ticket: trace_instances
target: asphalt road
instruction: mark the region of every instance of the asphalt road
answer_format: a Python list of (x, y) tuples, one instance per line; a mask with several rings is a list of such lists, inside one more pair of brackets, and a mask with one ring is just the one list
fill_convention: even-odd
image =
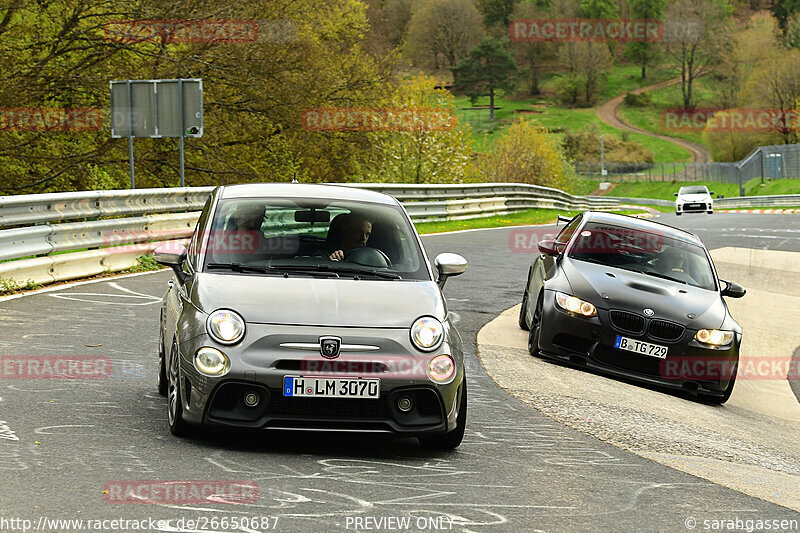
[[(152, 531), (179, 531), (180, 517), (209, 520), (195, 531), (345, 531), (349, 530), (470, 531), (688, 531), (687, 525), (703, 530), (704, 520), (800, 520), (800, 514), (641, 458), (571, 429), (525, 406), (497, 387), (484, 373), (474, 353), (477, 330), (503, 310), (518, 303), (531, 255), (510, 249), (512, 228), (425, 237), (429, 257), (444, 250), (459, 253), (471, 261), (467, 273), (448, 282), (445, 292), (465, 342), (470, 394), (468, 429), (463, 445), (452, 453), (425, 452), (413, 441), (352, 434), (224, 433), (192, 439), (176, 439), (167, 432), (166, 401), (155, 391), (158, 303), (170, 274), (162, 272), (83, 285), (0, 302), (0, 356), (59, 355), (105, 356), (113, 362), (110, 378), (91, 380), (0, 380), (0, 471), (7, 472), (0, 487), (0, 531), (13, 531), (9, 518), (28, 519), (34, 528), (41, 519), (171, 519)], [(711, 248), (733, 246), (800, 251), (800, 216), (717, 214), (676, 217), (664, 214), (660, 220), (696, 231)], [(198, 505), (106, 503), (108, 482), (171, 480), (254, 481), (259, 487), (257, 503)], [(211, 527), (211, 517), (274, 517), (263, 528)], [(72, 531), (78, 528), (61, 525), (39, 531)], [(386, 522), (388, 518), (408, 519), (408, 523)]]

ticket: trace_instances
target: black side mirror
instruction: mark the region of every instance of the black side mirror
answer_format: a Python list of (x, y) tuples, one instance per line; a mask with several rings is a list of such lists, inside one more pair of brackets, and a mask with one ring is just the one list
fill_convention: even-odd
[(721, 283), (725, 284), (725, 287), (721, 290), (721, 295), (733, 298), (740, 298), (746, 295), (746, 289), (740, 285), (736, 283), (727, 281), (720, 279)]
[(713, 195), (716, 193), (713, 191), (712, 191), (708, 194)]
[(676, 193), (675, 191), (674, 196), (677, 197), (678, 195), (677, 191)]
[(186, 273), (182, 270), (181, 266), (186, 257), (187, 252), (185, 247), (181, 244), (173, 242), (167, 242), (157, 247), (153, 252), (153, 257), (155, 261), (171, 268), (182, 282), (186, 280)]

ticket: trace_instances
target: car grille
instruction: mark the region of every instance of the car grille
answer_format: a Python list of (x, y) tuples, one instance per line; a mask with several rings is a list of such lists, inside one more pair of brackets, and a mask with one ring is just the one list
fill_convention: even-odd
[(671, 341), (677, 340), (681, 338), (685, 330), (684, 326), (677, 324), (661, 320), (652, 320), (649, 325), (648, 330), (648, 335), (656, 339)]
[(268, 410), (268, 414), (310, 417), (353, 418), (388, 418), (385, 399), (325, 398), (308, 398), (286, 397), (280, 395), (280, 391), (275, 392)]
[(656, 358), (646, 356), (615, 349), (604, 345), (599, 345), (593, 355), (599, 361), (613, 367), (621, 369), (651, 376), (659, 376), (661, 360)]
[(616, 328), (631, 333), (640, 333), (644, 331), (645, 325), (645, 319), (637, 314), (621, 311), (612, 310), (609, 314), (612, 325)]

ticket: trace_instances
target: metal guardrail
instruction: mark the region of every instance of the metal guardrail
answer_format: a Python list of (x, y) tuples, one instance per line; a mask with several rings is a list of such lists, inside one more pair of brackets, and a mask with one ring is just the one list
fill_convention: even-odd
[(738, 208), (761, 207), (779, 207), (800, 206), (800, 194), (794, 194), (790, 195), (756, 196), (746, 197), (733, 197), (713, 200), (715, 208)]
[[(0, 197), (0, 262), (0, 277), (21, 282), (48, 283), (126, 269), (135, 264), (138, 256), (148, 253), (163, 241), (190, 237), (202, 207), (213, 187), (193, 188), (95, 191)], [(341, 184), (390, 194), (402, 202), (415, 222), (492, 216), (535, 207), (559, 209), (612, 209), (620, 203), (614, 199), (574, 196), (556, 189), (524, 184), (494, 184), (461, 185)]]

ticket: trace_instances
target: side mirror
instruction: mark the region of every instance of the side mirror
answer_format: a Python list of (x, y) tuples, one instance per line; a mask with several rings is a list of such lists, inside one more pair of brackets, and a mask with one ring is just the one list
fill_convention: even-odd
[(171, 268), (180, 280), (184, 281), (186, 276), (181, 267), (187, 253), (186, 249), (182, 244), (174, 242), (167, 242), (157, 247), (153, 252), (153, 257), (155, 261)]
[(676, 198), (678, 195), (678, 193), (676, 192), (674, 193), (673, 193)]
[(713, 195), (716, 193), (713, 191), (712, 191), (708, 194)]
[(558, 255), (560, 252), (557, 247), (558, 246), (555, 240), (547, 239), (548, 240), (543, 240), (538, 243), (538, 248), (540, 252), (549, 255)]
[(746, 289), (740, 285), (736, 283), (727, 281), (720, 279), (720, 282), (725, 284), (725, 287), (721, 290), (721, 295), (733, 298), (740, 298), (746, 295)]
[(438, 284), (441, 289), (443, 289), (448, 277), (455, 276), (462, 274), (467, 270), (467, 262), (465, 258), (457, 254), (449, 253), (443, 253), (436, 256), (434, 263), (438, 274)]

